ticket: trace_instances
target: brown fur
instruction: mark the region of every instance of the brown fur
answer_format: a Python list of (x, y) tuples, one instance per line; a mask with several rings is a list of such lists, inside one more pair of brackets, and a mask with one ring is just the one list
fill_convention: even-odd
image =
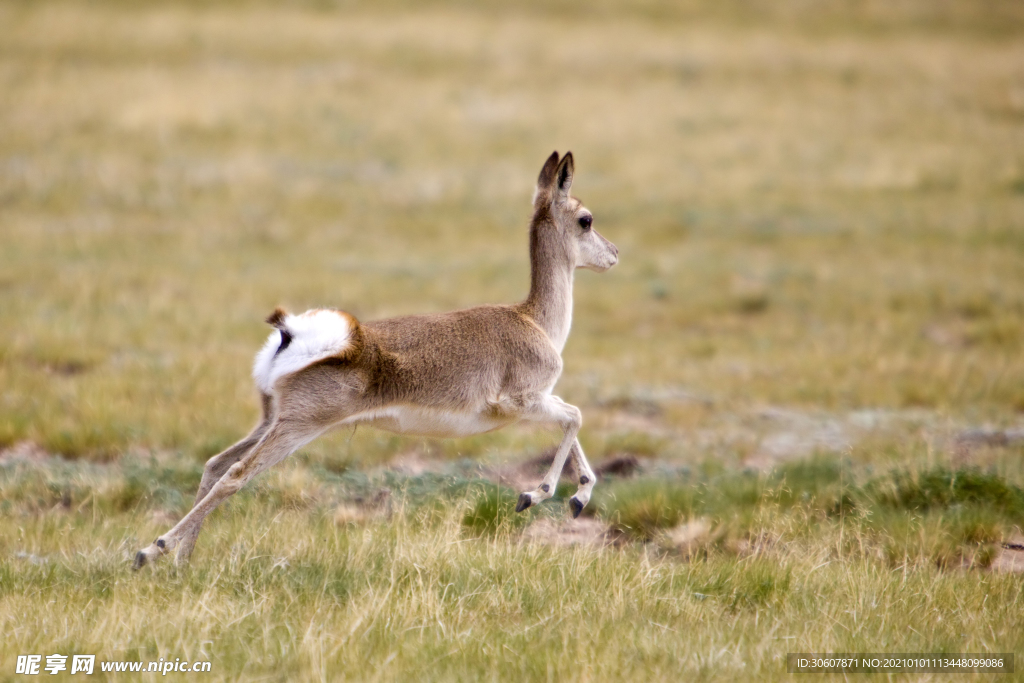
[(267, 317), (265, 322), (270, 325), (278, 329), (282, 329), (287, 312), (282, 307), (277, 307), (270, 316)]

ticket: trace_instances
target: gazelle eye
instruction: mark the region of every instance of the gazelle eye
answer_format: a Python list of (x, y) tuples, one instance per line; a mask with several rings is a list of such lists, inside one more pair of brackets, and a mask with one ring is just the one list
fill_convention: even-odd
[(578, 219), (578, 223), (583, 230), (590, 230), (592, 225), (593, 220), (592, 216), (588, 215), (584, 215)]

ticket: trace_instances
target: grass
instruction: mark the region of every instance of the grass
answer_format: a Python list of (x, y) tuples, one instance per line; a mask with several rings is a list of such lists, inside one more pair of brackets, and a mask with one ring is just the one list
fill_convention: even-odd
[(477, 533), (496, 533), (500, 530), (520, 528), (527, 521), (528, 517), (514, 513), (519, 493), (507, 487), (493, 484), (484, 487), (474, 498), (470, 508), (464, 515), (462, 519), (463, 527)]
[(1024, 489), (994, 472), (983, 472), (976, 468), (953, 470), (941, 466), (929, 469), (896, 469), (874, 477), (853, 469), (834, 458), (818, 458), (761, 472), (723, 472), (710, 476), (685, 475), (613, 482), (596, 492), (596, 513), (629, 538), (647, 542), (659, 541), (671, 548), (675, 543), (665, 532), (693, 520), (703, 520), (710, 530), (683, 549), (687, 552), (738, 552), (763, 541), (764, 531), (778, 525), (777, 516), (791, 521), (785, 535), (806, 539), (820, 537), (824, 530), (842, 526), (856, 545), (856, 554), (883, 557), (893, 568), (917, 561), (931, 561), (938, 567), (988, 566), (995, 557), (1000, 544), (1024, 526)]
[[(580, 274), (561, 394), (582, 405), (648, 388), (683, 388), (715, 398), (725, 411), (766, 404), (847, 410), (921, 408), (993, 422), (1012, 421), (1023, 407), (1021, 196), (1017, 84), (1021, 62), (1007, 24), (987, 38), (894, 13), (892, 31), (861, 31), (837, 14), (827, 29), (770, 21), (760, 27), (731, 23), (711, 9), (707, 22), (652, 20), (605, 10), (575, 17), (571, 44), (562, 15), (531, 12), (509, 16), (457, 9), (331, 11), (250, 4), (216, 7), (58, 4), (4, 6), (0, 189), (3, 232), (0, 443), (28, 439), (69, 457), (112, 458), (132, 447), (179, 450), (200, 459), (237, 438), (257, 419), (248, 365), (267, 331), (260, 321), (275, 306), (339, 305), (364, 319), (522, 298), (527, 286), (525, 231), (532, 180), (548, 148), (574, 148), (580, 163), (576, 192), (594, 209), (600, 228), (622, 251), (621, 265), (606, 275)], [(353, 438), (354, 449), (371, 462), (394, 455), (403, 443), (365, 433)]]
[[(416, 671), (433, 679), (493, 678), (515, 673), (528, 678), (677, 678), (680, 674), (718, 681), (752, 674), (772, 681), (784, 677), (786, 651), (848, 651), (1011, 652), (1021, 648), (1021, 583), (1018, 576), (965, 570), (1020, 514), (997, 514), (989, 536), (931, 539), (932, 528), (951, 534), (968, 527), (938, 520), (961, 504), (946, 498), (927, 507), (880, 497), (875, 504), (889, 515), (884, 525), (864, 513), (867, 503), (842, 517), (829, 513), (816, 495), (837, 483), (825, 462), (764, 475), (720, 473), (693, 496), (693, 512), (731, 520), (733, 538), (746, 537), (747, 550), (724, 539), (683, 560), (663, 545), (625, 540), (603, 549), (549, 547), (519, 540), (521, 524), (566, 513), (549, 505), (520, 516), (509, 514), (516, 493), (460, 475), (335, 474), (294, 463), (261, 477), (256, 486), (237, 495), (210, 519), (192, 568), (183, 572), (166, 563), (135, 575), (126, 566), (139, 537), (160, 533), (163, 513), (178, 505), (167, 489), (190, 493), (193, 475), (150, 460), (104, 465), (70, 462), (4, 466), (0, 486), (5, 505), (0, 546), (0, 609), (4, 631), (3, 662), (25, 652), (101, 653), (101, 658), (147, 661), (161, 657), (211, 660), (215, 678), (255, 677), (354, 680), (402, 677)], [(337, 504), (367, 499), (384, 484), (394, 493), (392, 512), (341, 523), (332, 513)], [(976, 477), (988, 487), (1021, 496), (1021, 489), (1000, 476), (969, 471), (915, 472), (918, 482)], [(643, 479), (607, 481), (597, 491), (627, 506), (627, 494), (652, 483)], [(865, 502), (878, 481), (904, 480), (877, 474), (850, 494)], [(119, 481), (142, 481), (129, 506)], [(960, 509), (961, 519), (988, 504), (974, 500)], [(616, 511), (600, 505), (598, 515), (613, 522)]]
[[(1023, 652), (1019, 576), (989, 570), (997, 552), (1023, 525), (1021, 443), (964, 444), (956, 437), (969, 428), (1019, 429), (1024, 411), (1024, 59), (1020, 2), (674, 2), (380, 3), (10, 2), (0, 4), (0, 446), (42, 456), (28, 462), (0, 454), (0, 679), (22, 652), (98, 653), (102, 658), (211, 658), (215, 679), (691, 679), (782, 678), (786, 651)], [(552, 148), (577, 155), (576, 192), (594, 212), (598, 229), (621, 248), (619, 267), (577, 277), (574, 324), (557, 393), (584, 412), (583, 444), (591, 458), (639, 457), (642, 476), (602, 480), (587, 513), (614, 528), (615, 546), (556, 548), (525, 541), (530, 525), (565, 522), (559, 500), (520, 516), (509, 513), (517, 492), (480, 479), (481, 469), (526, 460), (552, 444), (552, 434), (513, 429), (456, 441), (406, 439), (362, 429), (319, 439), (237, 496), (209, 519), (191, 569), (128, 573), (127, 558), (188, 509), (205, 459), (242, 437), (258, 417), (249, 364), (269, 330), (261, 322), (273, 307), (338, 306), (363, 319), (522, 299), (528, 284), (526, 229), (533, 178)]]

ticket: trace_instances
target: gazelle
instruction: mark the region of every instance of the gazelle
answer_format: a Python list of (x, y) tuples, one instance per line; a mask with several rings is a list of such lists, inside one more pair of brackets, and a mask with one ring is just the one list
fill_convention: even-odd
[(135, 556), (134, 569), (175, 549), (179, 565), (188, 562), (206, 514), (256, 476), (329, 429), (345, 425), (367, 424), (400, 434), (455, 437), (488, 432), (519, 421), (555, 423), (564, 431), (550, 470), (537, 488), (519, 495), (517, 513), (552, 497), (567, 456), (573, 456), (580, 484), (569, 503), (575, 518), (589, 501), (596, 478), (576, 438), (582, 422), (581, 411), (551, 394), (562, 370), (561, 354), (571, 327), (574, 269), (581, 267), (601, 272), (618, 263), (617, 248), (592, 228), (593, 214), (569, 194), (574, 172), (573, 156), (554, 153), (546, 161), (537, 180), (530, 231), (531, 289), (525, 301), (512, 305), (489, 305), (441, 314), (393, 318), (362, 324), (346, 312), (320, 308), (293, 316), (278, 308), (267, 320), (275, 329), (255, 359), (253, 375), (262, 396), (263, 419), (248, 436), (207, 462), (193, 509), (172, 528)]

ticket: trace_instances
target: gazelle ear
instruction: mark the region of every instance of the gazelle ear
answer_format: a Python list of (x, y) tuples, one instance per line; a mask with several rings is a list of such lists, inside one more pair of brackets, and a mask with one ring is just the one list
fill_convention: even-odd
[(559, 164), (555, 173), (555, 186), (554, 190), (558, 198), (563, 199), (567, 198), (572, 184), (574, 169), (574, 164), (572, 152), (567, 152)]
[(539, 174), (534, 194), (533, 201), (534, 206), (537, 207), (543, 204), (550, 203), (552, 190), (554, 184), (559, 161), (559, 156), (556, 150), (547, 159)]

